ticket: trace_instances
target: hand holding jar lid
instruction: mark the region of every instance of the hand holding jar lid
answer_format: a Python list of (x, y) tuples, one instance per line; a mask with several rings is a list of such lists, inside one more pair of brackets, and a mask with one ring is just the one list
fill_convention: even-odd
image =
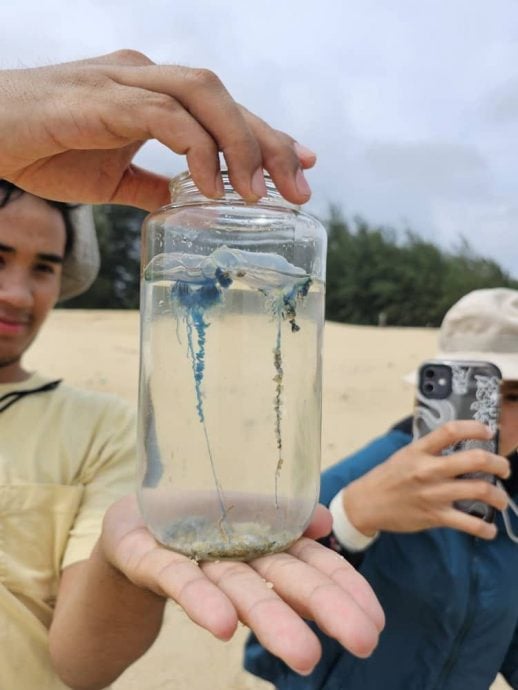
[(269, 171), (283, 196), (294, 203), (304, 203), (311, 193), (302, 171), (315, 163), (315, 155), (286, 134), (274, 129), (234, 100), (218, 77), (210, 70), (171, 65), (157, 65), (138, 51), (124, 50), (94, 58), (58, 65), (30, 69), (0, 70), (0, 93), (2, 101), (0, 122), (0, 176), (37, 195), (62, 201), (125, 204), (152, 210), (168, 202), (167, 178), (134, 165), (133, 158), (146, 140), (155, 139), (174, 152), (186, 156), (188, 166), (199, 189), (208, 197), (217, 198), (224, 193), (217, 152), (223, 152), (233, 186), (243, 198), (253, 202), (266, 194), (263, 169)]

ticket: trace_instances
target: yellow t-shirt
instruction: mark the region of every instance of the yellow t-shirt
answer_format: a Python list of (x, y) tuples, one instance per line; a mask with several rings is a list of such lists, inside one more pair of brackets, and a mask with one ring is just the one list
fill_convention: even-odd
[(28, 380), (15, 384), (0, 384), (0, 431), (0, 647), (2, 654), (0, 665), (0, 690), (57, 690), (65, 687), (53, 672), (48, 652), (48, 628), (51, 622), (61, 569), (88, 557), (99, 535), (104, 511), (116, 499), (134, 490), (135, 462), (135, 421), (133, 412), (125, 402), (112, 396), (73, 388), (61, 383), (55, 390), (26, 395), (6, 408), (6, 403), (13, 399), (8, 393), (35, 389), (49, 381), (35, 373)]

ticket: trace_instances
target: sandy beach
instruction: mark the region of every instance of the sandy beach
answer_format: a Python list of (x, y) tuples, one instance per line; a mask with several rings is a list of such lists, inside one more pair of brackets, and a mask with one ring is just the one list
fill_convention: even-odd
[[(436, 333), (434, 329), (407, 329), (360, 327), (327, 323), (324, 341), (324, 368), (322, 465), (327, 466), (356, 449), (399, 419), (411, 413), (412, 389), (402, 381), (402, 376), (436, 351)], [(51, 376), (62, 377), (72, 384), (98, 390), (114, 392), (136, 404), (137, 396), (138, 348), (138, 313), (132, 312), (56, 310), (27, 358), (27, 365)], [(192, 624), (178, 607), (171, 605), (167, 613), (167, 621), (159, 638), (151, 650), (119, 679), (113, 687), (117, 690), (264, 690), (273, 686), (258, 681), (241, 670), (241, 652), (246, 630), (241, 628), (230, 643), (219, 642)], [(491, 690), (502, 690), (508, 686), (498, 679)]]

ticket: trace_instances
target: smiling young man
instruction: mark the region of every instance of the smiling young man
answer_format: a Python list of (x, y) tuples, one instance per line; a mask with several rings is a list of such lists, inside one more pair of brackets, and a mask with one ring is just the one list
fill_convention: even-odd
[[(251, 564), (227, 562), (198, 564), (159, 545), (143, 525), (133, 494), (135, 417), (126, 404), (112, 396), (77, 389), (25, 369), (22, 359), (57, 300), (82, 292), (95, 277), (99, 260), (90, 210), (42, 200), (0, 179), (0, 637), (4, 659), (0, 665), (0, 687), (19, 690), (75, 688), (86, 690), (105, 688), (151, 645), (160, 630), (166, 600), (174, 598), (194, 621), (225, 641), (233, 635), (239, 619), (254, 630), (265, 646), (300, 673), (308, 673), (319, 659), (320, 646), (304, 619), (315, 618), (352, 653), (365, 656), (373, 650), (384, 622), (381, 609), (365, 580), (333, 552), (309, 538), (302, 538), (287, 552), (258, 559)], [(330, 528), (330, 515), (318, 510), (307, 536), (320, 537)]]
[(117, 498), (131, 490), (134, 458), (134, 418), (128, 406), (114, 397), (74, 389), (57, 380), (51, 380), (40, 374), (27, 372), (22, 358), (34, 340), (56, 301), (83, 292), (94, 279), (98, 269), (98, 252), (90, 209), (83, 207), (74, 209), (56, 202), (49, 202), (23, 192), (5, 181), (0, 181), (0, 510), (2, 517), (0, 532), (0, 633), (4, 655), (0, 670), (0, 687), (21, 689), (62, 687), (51, 665), (48, 650), (48, 629), (52, 621), (62, 568), (88, 557), (99, 531), (99, 523), (106, 508)]
[(0, 184), (1, 229), (0, 234), (0, 267), (3, 289), (3, 299), (0, 305), (0, 382), (19, 382), (28, 378), (28, 374), (22, 367), (21, 358), (36, 336), (49, 311), (54, 305), (61, 293), (61, 277), (65, 255), (70, 252), (73, 239), (67, 214), (71, 213), (64, 204), (50, 204), (31, 195), (23, 195), (5, 182)]

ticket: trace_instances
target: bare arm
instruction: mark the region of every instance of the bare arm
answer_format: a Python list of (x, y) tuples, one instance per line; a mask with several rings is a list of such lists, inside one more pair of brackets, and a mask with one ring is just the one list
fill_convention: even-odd
[(67, 684), (78, 690), (93, 690), (106, 687), (149, 648), (157, 636), (161, 626), (166, 599), (148, 590), (137, 587), (106, 561), (98, 544), (88, 560), (70, 566), (63, 571), (55, 613), (49, 636), (50, 652), (58, 673)]
[(286, 552), (263, 557), (248, 563), (232, 562), (196, 563), (157, 544), (142, 522), (134, 497), (127, 497), (113, 505), (106, 514), (101, 538), (90, 559), (64, 571), (50, 634), (50, 647), (53, 663), (60, 677), (75, 690), (98, 690), (111, 682), (150, 646), (159, 631), (166, 597), (176, 601), (193, 621), (223, 640), (231, 639), (239, 620), (253, 630), (263, 645), (300, 674), (309, 674), (321, 656), (320, 643), (304, 620), (315, 620), (320, 628), (357, 656), (366, 657), (374, 650), (384, 623), (383, 613), (369, 585), (345, 560), (313, 540), (330, 530), (330, 515), (320, 506), (306, 535)]

